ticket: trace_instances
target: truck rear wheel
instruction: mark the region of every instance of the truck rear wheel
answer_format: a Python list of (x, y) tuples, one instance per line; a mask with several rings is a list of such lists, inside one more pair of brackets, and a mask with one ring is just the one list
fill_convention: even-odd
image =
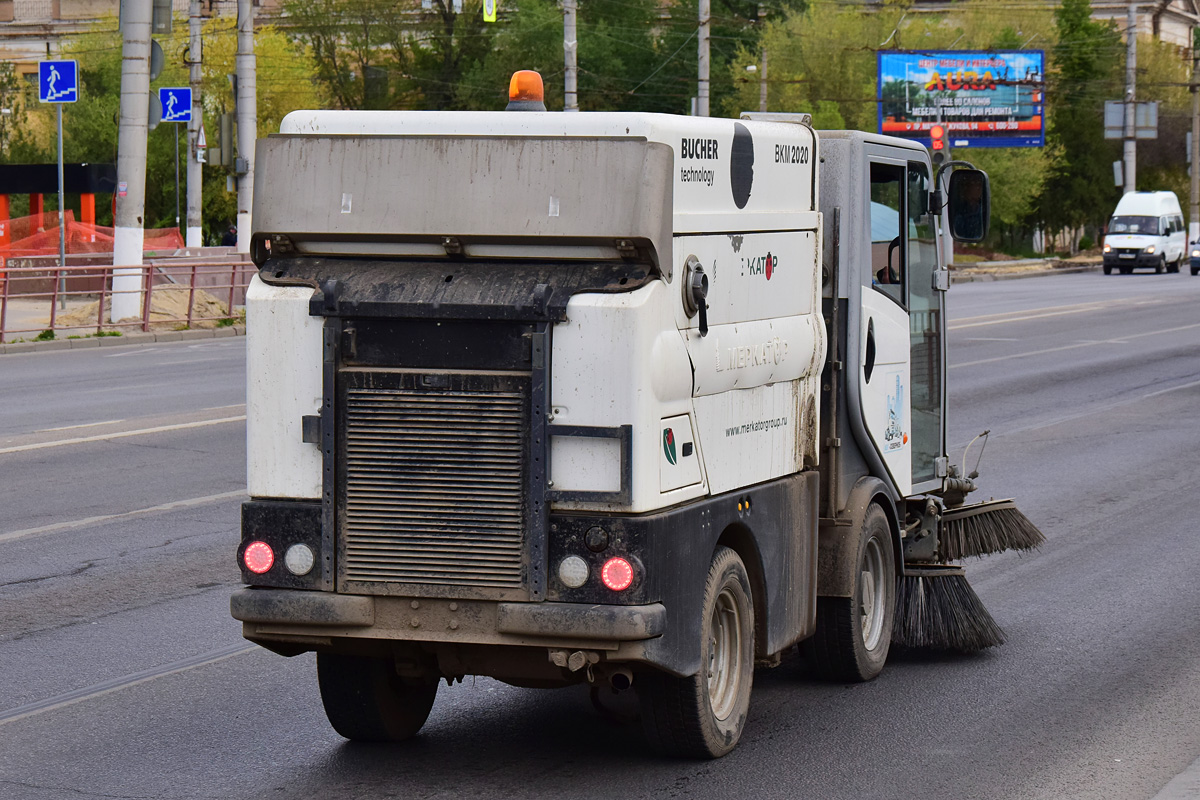
[(391, 659), (324, 653), (318, 653), (317, 660), (320, 692), (328, 720), (340, 736), (353, 741), (376, 742), (396, 742), (411, 738), (421, 729), (428, 717), (436, 695), (438, 684), (436, 679), (409, 681), (397, 675)]
[(720, 546), (714, 555), (706, 583), (702, 610), (701, 669), (694, 675), (682, 679), (658, 672), (642, 676), (634, 683), (638, 689), (643, 725), (650, 744), (661, 753), (696, 758), (715, 758), (725, 755), (736, 746), (746, 722), (753, 679), (754, 637), (754, 615), (751, 587), (743, 562), (733, 550)]
[(886, 515), (878, 505), (872, 504), (866, 513), (860, 533), (852, 597), (817, 597), (817, 627), (815, 635), (802, 644), (802, 653), (812, 672), (823, 679), (846, 682), (864, 682), (875, 678), (883, 669), (889, 649), (895, 614), (896, 580), (890, 527)]

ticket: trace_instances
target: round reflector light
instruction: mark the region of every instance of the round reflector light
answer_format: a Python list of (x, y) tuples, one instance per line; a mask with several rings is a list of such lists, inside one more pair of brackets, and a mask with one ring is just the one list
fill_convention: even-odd
[(285, 566), (293, 575), (302, 576), (308, 574), (314, 566), (315, 558), (312, 549), (305, 544), (297, 543), (289, 547), (285, 553)]
[(631, 563), (622, 557), (615, 557), (608, 560), (602, 568), (601, 577), (602, 581), (607, 588), (614, 591), (622, 591), (628, 588), (633, 583), (634, 573)]
[(587, 563), (581, 557), (572, 555), (565, 558), (560, 562), (558, 569), (558, 575), (561, 582), (569, 588), (579, 588), (586, 583), (589, 572)]
[(254, 541), (247, 546), (243, 553), (243, 561), (247, 569), (256, 574), (263, 574), (270, 570), (274, 562), (274, 554), (272, 548), (266, 543), (262, 541)]

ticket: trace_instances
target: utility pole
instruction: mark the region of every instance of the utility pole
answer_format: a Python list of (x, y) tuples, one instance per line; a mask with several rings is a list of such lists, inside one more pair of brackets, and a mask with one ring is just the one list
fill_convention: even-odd
[(1200, 240), (1200, 87), (1198, 83), (1200, 79), (1200, 27), (1194, 27), (1193, 32), (1193, 69), (1190, 89), (1192, 96), (1192, 129), (1190, 163), (1190, 211), (1189, 242)]
[(112, 291), (110, 322), (140, 315), (141, 300), (140, 294), (144, 236), (145, 175), (148, 131), (152, 3), (148, 0), (121, 0), (122, 36), (123, 40), (117, 170), (118, 190), (116, 199)]
[(1124, 194), (1136, 191), (1136, 128), (1135, 121), (1136, 99), (1136, 69), (1138, 24), (1136, 3), (1131, 0), (1128, 6), (1127, 36), (1126, 89), (1124, 123)]
[(564, 111), (578, 111), (577, 84), (577, 45), (576, 22), (577, 0), (563, 0), (564, 30), (564, 57), (565, 61), (564, 84)]
[(202, 55), (201, 18), (200, 0), (190, 0), (189, 11), (190, 42), (189, 47), (190, 81), (193, 105), (188, 137), (187, 179), (187, 213), (186, 244), (189, 248), (202, 246), (202, 163), (198, 160), (200, 153), (198, 146), (199, 132), (203, 125), (203, 112), (201, 94), (202, 77), (201, 70)]
[(697, 115), (703, 117), (709, 117), (710, 38), (710, 0), (699, 0), (698, 69), (698, 82)]
[[(760, 94), (759, 112), (766, 112), (768, 107), (768, 75), (767, 71), (768, 65), (768, 56), (767, 49), (764, 42), (761, 53)], [(759, 33), (761, 39), (762, 37), (766, 14), (766, 9), (760, 3), (757, 14), (759, 25)]]
[(237, 132), (239, 159), (235, 168), (237, 175), (237, 252), (248, 254), (252, 229), (253, 183), (254, 178), (253, 167), (255, 152), (257, 107), (256, 84), (256, 64), (254, 52), (254, 12), (252, 0), (238, 0), (238, 43), (236, 59), (237, 87)]

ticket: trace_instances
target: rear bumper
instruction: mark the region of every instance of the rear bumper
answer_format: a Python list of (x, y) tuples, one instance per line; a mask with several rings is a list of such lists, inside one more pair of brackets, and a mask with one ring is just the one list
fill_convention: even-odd
[(531, 603), (439, 600), (351, 595), (296, 590), (242, 588), (231, 596), (231, 616), (247, 624), (247, 633), (259, 637), (306, 635), (365, 636), (400, 640), (525, 644), (565, 641), (619, 643), (660, 637), (666, 628), (666, 608), (662, 603), (634, 606), (599, 605), (549, 602)]

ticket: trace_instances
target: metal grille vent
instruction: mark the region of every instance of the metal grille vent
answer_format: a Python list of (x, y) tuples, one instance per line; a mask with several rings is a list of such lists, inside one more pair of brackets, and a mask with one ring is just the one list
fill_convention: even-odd
[(345, 578), (354, 581), (501, 589), (522, 588), (524, 544), (523, 467), (525, 440), (525, 400), (520, 392), (421, 392), (402, 389), (352, 389), (347, 390), (344, 492)]

